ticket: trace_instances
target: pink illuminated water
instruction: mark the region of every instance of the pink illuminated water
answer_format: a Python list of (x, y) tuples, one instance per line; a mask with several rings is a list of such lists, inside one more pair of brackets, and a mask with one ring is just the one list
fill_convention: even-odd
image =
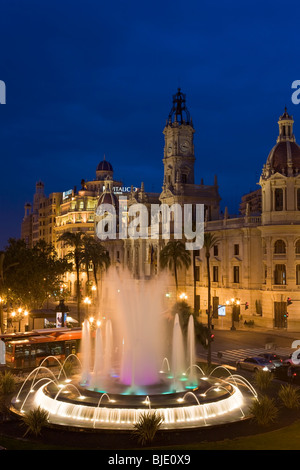
[[(117, 271), (112, 271), (103, 288), (104, 295), (100, 305), (105, 314), (105, 319), (94, 333), (94, 347), (92, 351), (89, 327), (86, 319), (84, 323), (82, 345), (84, 356), (81, 383), (99, 390), (108, 390), (108, 380), (114, 370), (118, 369), (114, 376), (118, 376), (119, 383), (130, 388), (130, 393), (136, 393), (144, 387), (159, 384), (161, 380), (160, 370), (163, 359), (169, 354), (173, 379), (173, 389), (179, 390), (183, 387), (180, 379), (190, 365), (190, 361), (195, 359), (191, 350), (195, 345), (191, 339), (193, 322), (190, 325), (189, 330), (188, 353), (185, 348), (188, 341), (184, 341), (178, 314), (176, 314), (173, 322), (166, 323), (166, 289), (166, 285), (162, 277), (157, 281), (137, 281), (124, 271), (120, 276)], [(167, 323), (169, 328), (168, 337), (172, 339), (166, 352), (166, 325)], [(93, 369), (90, 374), (91, 362), (86, 356), (92, 356)]]

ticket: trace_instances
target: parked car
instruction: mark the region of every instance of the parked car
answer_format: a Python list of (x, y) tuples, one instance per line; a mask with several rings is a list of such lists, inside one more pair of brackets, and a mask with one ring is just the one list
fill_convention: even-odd
[(283, 358), (280, 356), (274, 353), (263, 353), (259, 354), (259, 356), (264, 358), (270, 362), (271, 362), (277, 367), (281, 367), (283, 364)]
[(273, 363), (262, 357), (257, 356), (259, 357), (249, 357), (239, 361), (236, 363), (237, 367), (237, 368), (256, 372), (254, 371), (262, 370), (271, 372), (275, 371), (276, 367)]
[(294, 352), (296, 353), (291, 353), (288, 358), (285, 358), (283, 362), (286, 364), (296, 365), (300, 365), (300, 354), (298, 354), (298, 350)]
[(299, 384), (300, 384), (300, 367), (298, 366), (293, 366), (289, 363), (285, 363), (282, 367), (276, 368), (275, 375), (276, 378), (280, 380), (292, 383)]

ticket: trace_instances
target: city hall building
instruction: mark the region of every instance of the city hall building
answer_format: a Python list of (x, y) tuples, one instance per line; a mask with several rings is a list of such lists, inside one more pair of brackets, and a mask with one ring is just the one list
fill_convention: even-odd
[[(122, 217), (126, 219), (131, 204), (143, 204), (150, 210), (152, 204), (178, 205), (182, 207), (186, 204), (203, 205), (205, 232), (211, 232), (217, 240), (210, 253), (213, 323), (221, 327), (234, 326), (245, 327), (252, 324), (268, 328), (284, 328), (295, 330), (300, 328), (300, 150), (293, 132), (293, 119), (285, 109), (278, 122), (279, 128), (277, 140), (266, 159), (259, 182), (259, 189), (242, 197), (239, 217), (231, 218), (226, 208), (223, 214), (220, 210), (220, 196), (216, 175), (211, 185), (195, 182), (194, 173), (195, 158), (194, 137), (195, 129), (187, 107), (185, 95), (178, 88), (163, 131), (165, 140), (163, 152), (162, 193), (149, 193), (142, 182), (139, 188), (123, 186), (122, 182), (114, 179), (113, 166), (104, 158), (97, 167), (95, 180), (81, 181), (81, 189), (75, 187), (64, 192), (45, 195), (43, 182), (37, 182), (32, 204), (25, 204), (25, 214), (22, 224), (22, 236), (31, 247), (40, 239), (53, 244), (59, 256), (63, 258), (68, 249), (58, 239), (65, 231), (82, 231), (93, 237), (97, 237), (98, 209), (103, 204), (111, 204)], [(116, 238), (103, 241), (110, 255), (112, 266), (128, 268), (136, 279), (155, 279), (160, 275), (159, 255), (168, 240), (162, 237), (124, 238), (117, 234)], [(175, 288), (174, 276), (170, 276), (170, 284), (167, 288), (166, 296), (171, 305), (176, 297), (183, 294), (203, 323), (207, 323), (208, 288), (205, 253), (203, 248), (191, 254), (192, 263), (188, 270), (182, 269), (179, 273), (177, 295)], [(63, 287), (74, 296), (76, 291), (76, 273), (67, 273)], [(86, 283), (85, 269), (82, 269), (80, 283), (84, 295)], [(116, 225), (120, 227), (122, 220)]]

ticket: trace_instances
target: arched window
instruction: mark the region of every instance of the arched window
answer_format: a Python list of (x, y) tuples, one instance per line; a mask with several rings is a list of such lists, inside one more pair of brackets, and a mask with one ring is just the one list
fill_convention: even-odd
[(274, 254), (282, 254), (286, 253), (286, 245), (284, 241), (282, 240), (277, 240), (274, 245)]
[(298, 240), (297, 241), (295, 245), (295, 254), (300, 254), (300, 239)]

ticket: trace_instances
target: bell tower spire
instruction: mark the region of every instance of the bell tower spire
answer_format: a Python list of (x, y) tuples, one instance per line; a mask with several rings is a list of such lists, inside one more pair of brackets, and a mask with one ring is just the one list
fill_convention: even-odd
[(187, 108), (186, 103), (186, 95), (181, 92), (181, 88), (178, 88), (177, 94), (173, 95), (173, 105), (168, 118), (168, 124), (172, 126), (172, 123), (176, 123), (180, 125), (184, 124), (188, 126), (191, 122), (190, 114)]

